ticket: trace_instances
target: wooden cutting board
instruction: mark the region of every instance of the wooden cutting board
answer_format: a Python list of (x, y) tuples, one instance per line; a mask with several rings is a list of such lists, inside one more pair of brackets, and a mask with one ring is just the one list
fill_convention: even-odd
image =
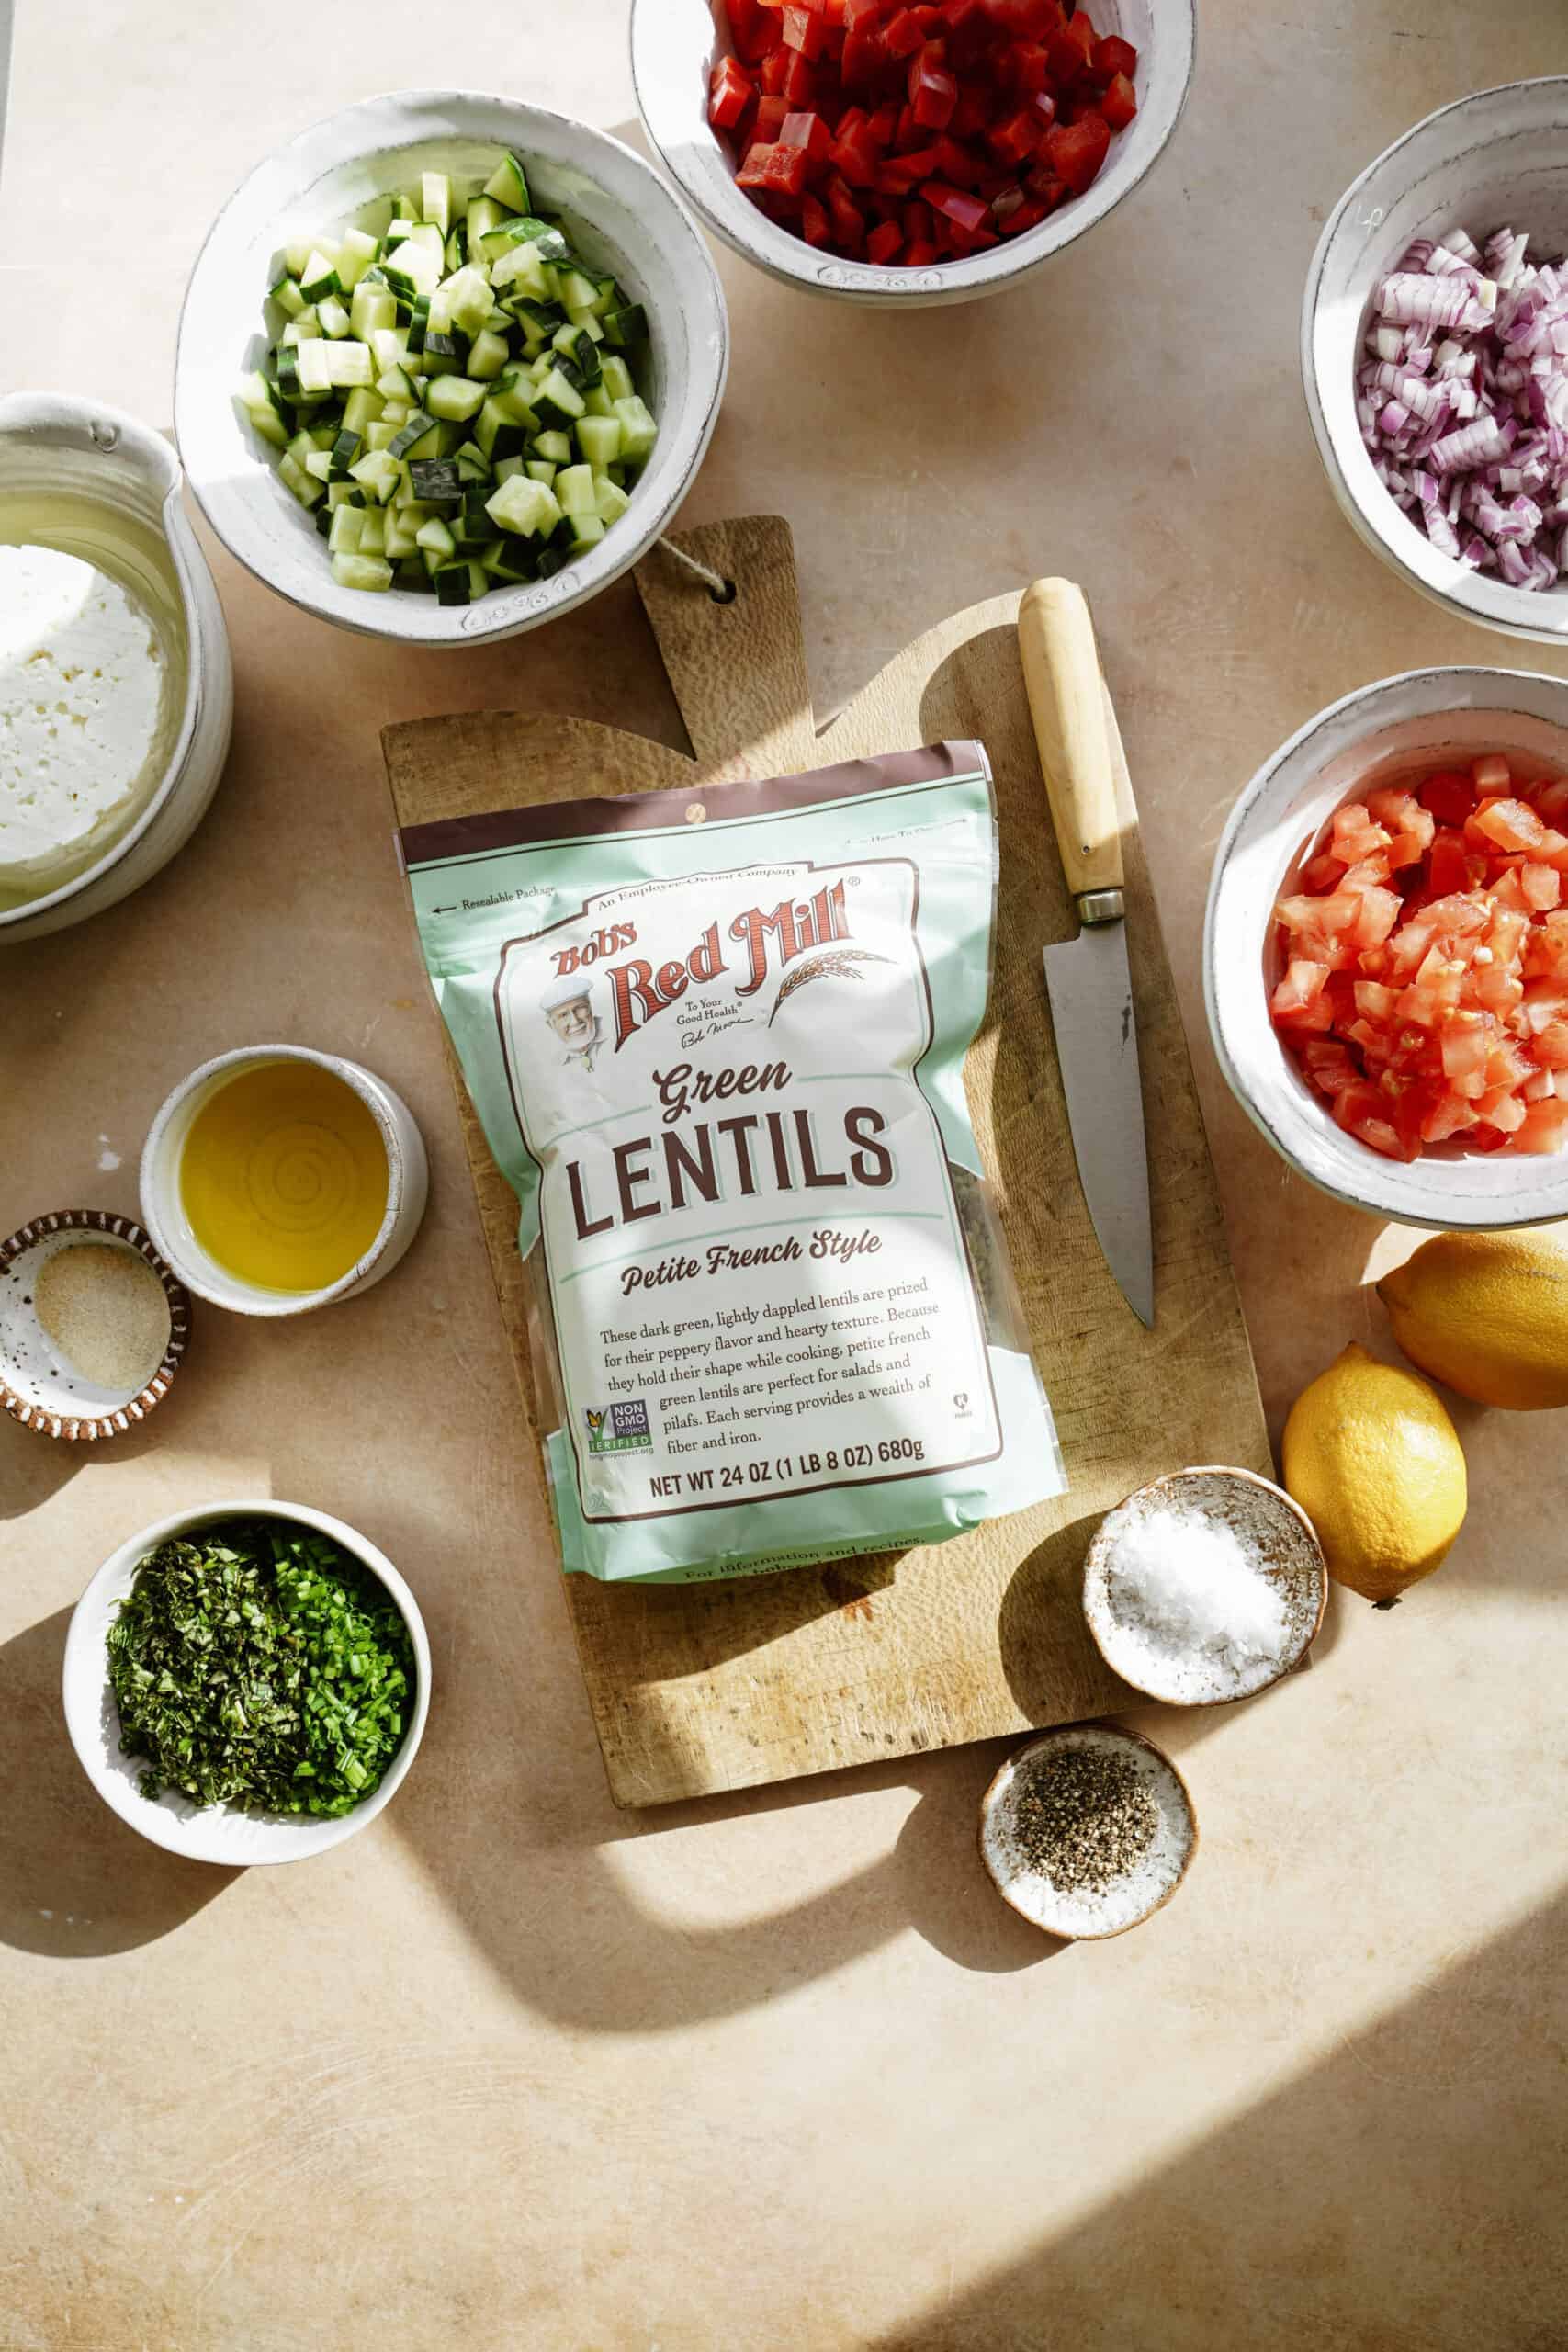
[[(934, 1548), (693, 1587), (605, 1588), (579, 1576), (563, 1580), (611, 1788), (617, 1804), (643, 1806), (1090, 1716), (1128, 1698), (1089, 1640), (1078, 1600), (1081, 1561), (1098, 1519), (1138, 1484), (1190, 1463), (1223, 1461), (1269, 1473), (1268, 1441), (1197, 1097), (1121, 752), (1132, 958), (1150, 1152), (1156, 1283), (1156, 1325), (1146, 1332), (1122, 1300), (1097, 1245), (1077, 1176), (1043, 988), (1041, 950), (1074, 927), (1051, 830), (1016, 646), (1016, 594), (971, 607), (909, 645), (820, 735), (815, 729), (788, 527), (760, 516), (684, 534), (678, 543), (736, 585), (727, 605), (657, 547), (636, 577), (695, 757), (586, 721), (491, 712), (387, 729), (382, 741), (398, 818), (406, 825), (534, 802), (785, 773), (952, 737), (983, 739), (995, 773), (1002, 842), (996, 968), (987, 1018), (965, 1065), (973, 1126), (998, 1200), (1020, 1290), (1060, 1431), (1070, 1485), (1066, 1496)], [(533, 1411), (515, 1196), (494, 1166), (453, 1059), (453, 1075), (498, 1293), (531, 1422)]]

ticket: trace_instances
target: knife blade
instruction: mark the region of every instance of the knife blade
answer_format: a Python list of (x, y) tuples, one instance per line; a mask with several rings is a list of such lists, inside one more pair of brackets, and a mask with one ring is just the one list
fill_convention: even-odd
[(1039, 754), (1064, 871), (1081, 924), (1076, 939), (1043, 950), (1044, 974), (1077, 1164), (1090, 1217), (1108, 1264), (1133, 1311), (1150, 1328), (1155, 1318), (1153, 1246), (1137, 1035), (1129, 970), (1120, 830), (1102, 681), (1089, 608), (1080, 590), (1069, 581), (1054, 579), (1033, 582), (1020, 602), (1020, 652)]

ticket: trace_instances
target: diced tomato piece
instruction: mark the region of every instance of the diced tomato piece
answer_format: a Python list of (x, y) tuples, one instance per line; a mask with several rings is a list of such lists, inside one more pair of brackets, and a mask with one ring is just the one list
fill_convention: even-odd
[(1098, 113), (1090, 113), (1069, 124), (1055, 123), (1046, 133), (1043, 154), (1053, 171), (1074, 194), (1083, 194), (1100, 173), (1109, 149), (1111, 135), (1109, 127)]
[(1372, 1148), (1387, 1156), (1406, 1161), (1418, 1157), (1419, 1145), (1403, 1137), (1387, 1115), (1388, 1102), (1376, 1086), (1364, 1082), (1347, 1088), (1333, 1100), (1333, 1115), (1338, 1124)]
[(1483, 798), (1492, 796), (1506, 796), (1512, 789), (1512, 775), (1510, 764), (1501, 754), (1485, 755), (1472, 763), (1472, 775), (1477, 795)]
[(1295, 957), (1289, 964), (1285, 975), (1276, 987), (1270, 1001), (1270, 1011), (1276, 1019), (1287, 1017), (1314, 1003), (1323, 993), (1329, 977), (1327, 967)]
[(1545, 823), (1560, 829), (1568, 829), (1568, 779), (1553, 779), (1540, 786), (1533, 796), (1536, 806)]
[(1455, 1080), (1483, 1074), (1492, 1047), (1493, 1033), (1490, 1022), (1485, 1016), (1457, 1014), (1444, 1025), (1440, 1041), (1441, 1062), (1446, 1076)]
[(1474, 828), (1489, 842), (1507, 852), (1528, 852), (1540, 845), (1547, 830), (1536, 810), (1526, 802), (1505, 796), (1484, 799), (1473, 820)]
[(1436, 898), (1468, 889), (1472, 879), (1471, 859), (1461, 834), (1452, 831), (1438, 831), (1431, 844), (1426, 886)]
[(1555, 868), (1546, 865), (1526, 864), (1520, 870), (1520, 887), (1529, 904), (1538, 911), (1545, 911), (1559, 905), (1562, 890), (1562, 877)]
[(1135, 118), (1137, 111), (1137, 100), (1132, 82), (1124, 74), (1116, 74), (1109, 84), (1100, 102), (1100, 113), (1111, 131), (1119, 131), (1125, 129)]
[(1521, 1151), (1545, 1154), (1558, 1152), (1568, 1139), (1568, 1101), (1554, 1099), (1531, 1104), (1515, 1139), (1516, 1148)]
[(1119, 37), (1111, 36), (1097, 40), (1092, 53), (1091, 62), (1094, 73), (1100, 77), (1108, 81), (1121, 75), (1130, 79), (1136, 71), (1138, 52), (1133, 45)]
[(1417, 796), (1422, 805), (1432, 813), (1439, 824), (1455, 828), (1461, 827), (1474, 807), (1476, 795), (1472, 778), (1457, 771), (1439, 771), (1426, 779), (1419, 788)]

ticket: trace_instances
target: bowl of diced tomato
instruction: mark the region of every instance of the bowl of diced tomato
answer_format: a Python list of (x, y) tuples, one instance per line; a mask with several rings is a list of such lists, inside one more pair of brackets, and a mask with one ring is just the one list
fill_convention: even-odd
[(1089, 230), (1145, 177), (1168, 141), (1184, 105), (1193, 65), (1196, 0), (633, 0), (631, 62), (648, 136), (707, 225), (737, 252), (782, 280), (828, 296), (892, 308), (972, 300), (1012, 284)]
[(1450, 1229), (1518, 1226), (1568, 1216), (1568, 681), (1480, 667), (1415, 671), (1361, 688), (1313, 718), (1252, 779), (1235, 808), (1216, 855), (1207, 910), (1203, 979), (1212, 1034), (1226, 1080), (1255, 1123), (1298, 1171), (1337, 1198), (1405, 1224)]

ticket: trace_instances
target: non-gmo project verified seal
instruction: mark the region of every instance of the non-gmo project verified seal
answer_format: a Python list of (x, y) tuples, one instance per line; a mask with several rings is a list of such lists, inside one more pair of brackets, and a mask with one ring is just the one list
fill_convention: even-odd
[(614, 1403), (607, 1410), (584, 1408), (590, 1453), (596, 1455), (621, 1452), (650, 1449), (653, 1443), (645, 1399)]

